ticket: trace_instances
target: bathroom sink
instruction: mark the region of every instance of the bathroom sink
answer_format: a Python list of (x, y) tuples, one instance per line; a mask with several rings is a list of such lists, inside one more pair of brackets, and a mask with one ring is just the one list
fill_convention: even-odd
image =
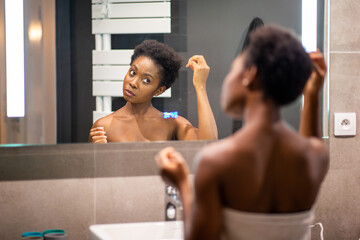
[(90, 225), (90, 239), (93, 240), (151, 240), (183, 240), (183, 221), (168, 221), (166, 222), (152, 222), (134, 223), (112, 224), (106, 224)]

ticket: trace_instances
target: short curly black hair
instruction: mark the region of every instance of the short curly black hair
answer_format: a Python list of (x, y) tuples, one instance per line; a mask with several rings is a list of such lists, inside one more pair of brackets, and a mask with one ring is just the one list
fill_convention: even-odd
[(264, 26), (253, 32), (250, 38), (250, 43), (246, 51), (246, 67), (253, 65), (257, 67), (258, 72), (258, 76), (265, 94), (265, 98), (270, 98), (279, 106), (285, 105), (295, 100), (301, 94), (306, 83), (312, 71), (313, 66), (309, 56), (298, 39), (293, 34), (288, 31), (275, 26), (268, 25), (270, 26)]
[(140, 44), (136, 46), (134, 52), (132, 56), (130, 66), (139, 56), (145, 56), (150, 58), (155, 61), (155, 63), (159, 65), (161, 69), (160, 69), (162, 77), (161, 81), (160, 86), (165, 86), (167, 90), (179, 76), (179, 70), (184, 60), (176, 53), (174, 49), (167, 45), (163, 43), (159, 42), (155, 40), (145, 40)]

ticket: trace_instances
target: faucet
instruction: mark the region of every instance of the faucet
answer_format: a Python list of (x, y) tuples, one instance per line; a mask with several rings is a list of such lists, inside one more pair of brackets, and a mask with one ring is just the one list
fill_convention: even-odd
[(176, 188), (169, 185), (168, 185), (166, 186), (165, 187), (165, 202), (166, 206), (165, 211), (165, 220), (168, 221), (172, 221), (181, 220), (182, 212), (181, 214), (182, 208), (182, 206), (180, 197), (179, 192)]

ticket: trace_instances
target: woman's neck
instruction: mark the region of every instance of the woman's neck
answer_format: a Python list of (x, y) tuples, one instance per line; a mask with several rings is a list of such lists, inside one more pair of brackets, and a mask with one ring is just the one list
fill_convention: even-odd
[(145, 115), (149, 113), (153, 108), (153, 107), (150, 100), (149, 102), (143, 103), (135, 103), (127, 102), (124, 107), (125, 111), (130, 114), (135, 116), (136, 117), (144, 116)]
[(248, 124), (249, 125), (257, 125), (265, 127), (269, 127), (281, 120), (280, 113), (280, 108), (273, 101), (269, 100), (264, 100), (263, 95), (259, 93), (260, 94), (255, 94), (247, 99), (245, 105), (243, 118), (244, 122), (244, 126)]

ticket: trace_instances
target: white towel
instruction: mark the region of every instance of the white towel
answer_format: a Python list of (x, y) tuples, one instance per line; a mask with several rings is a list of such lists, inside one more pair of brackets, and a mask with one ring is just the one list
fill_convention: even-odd
[(244, 212), (239, 211), (228, 208), (223, 208), (223, 229), (222, 240), (258, 240), (262, 239), (267, 240), (306, 240), (310, 239), (310, 225), (313, 223), (314, 215), (312, 210), (297, 213), (277, 214), (267, 214)]

